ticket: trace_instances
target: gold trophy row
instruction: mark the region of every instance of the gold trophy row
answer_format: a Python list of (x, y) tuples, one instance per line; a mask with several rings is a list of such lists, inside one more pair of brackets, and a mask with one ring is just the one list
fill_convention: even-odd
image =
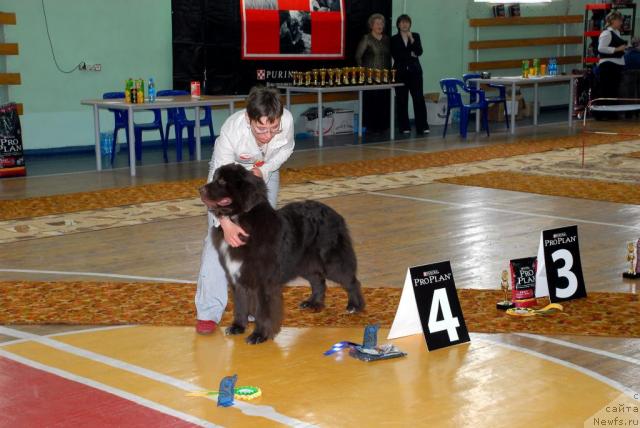
[(319, 86), (323, 87), (328, 86), (355, 85), (396, 83), (396, 69), (378, 69), (363, 67), (342, 67), (344, 68), (314, 69), (306, 72), (298, 71), (293, 71), (293, 86)]

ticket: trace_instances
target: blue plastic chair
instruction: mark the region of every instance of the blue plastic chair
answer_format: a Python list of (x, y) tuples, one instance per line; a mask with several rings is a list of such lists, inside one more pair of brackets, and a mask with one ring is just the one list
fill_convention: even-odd
[[(189, 153), (193, 159), (195, 148), (195, 120), (189, 120), (186, 116), (186, 112), (184, 108), (167, 108), (167, 121), (165, 133), (166, 137), (163, 141), (163, 146), (165, 162), (167, 158), (168, 142), (171, 126), (173, 126), (176, 139), (176, 155), (177, 161), (182, 161), (182, 152), (183, 142), (182, 137), (184, 128), (187, 128)], [(210, 106), (201, 107), (204, 112), (204, 116), (200, 120), (200, 127), (209, 127), (210, 137), (212, 142), (216, 139), (213, 129), (212, 110)], [(189, 92), (180, 90), (162, 90), (157, 93), (158, 96), (181, 96), (190, 94)]]
[[(499, 95), (491, 97), (486, 97), (487, 103), (490, 104), (502, 104), (504, 109), (505, 115), (505, 123), (508, 130), (509, 126), (509, 117), (507, 114), (507, 108), (506, 87), (503, 85), (488, 83), (486, 85), (491, 88), (499, 90)], [(463, 81), (467, 87), (472, 87), (468, 82), (468, 80), (476, 78), (481, 78), (481, 75), (477, 73), (468, 73), (463, 75)], [(474, 102), (473, 98), (471, 101)]]
[[(141, 160), (142, 132), (147, 131), (159, 130), (162, 142), (164, 139), (164, 135), (162, 125), (161, 109), (148, 109), (154, 113), (154, 119), (152, 122), (139, 124), (134, 123), (134, 139), (136, 158), (139, 162)], [(121, 110), (109, 109), (114, 115), (114, 121), (113, 142), (111, 158), (111, 166), (114, 163), (117, 134), (120, 129), (124, 129), (127, 143), (129, 145), (128, 115), (127, 111)], [(124, 92), (108, 92), (103, 94), (103, 99), (124, 99)]]
[[(440, 85), (443, 92), (447, 97), (447, 106), (445, 126), (443, 134), (443, 139), (446, 135), (449, 118), (451, 109), (460, 108), (460, 135), (466, 139), (469, 115), (472, 110), (479, 110), (482, 115), (482, 124), (485, 129), (488, 137), (489, 135), (488, 116), (488, 104), (486, 100), (484, 91), (473, 88), (469, 88), (459, 79), (448, 78), (440, 80)], [(468, 104), (463, 104), (462, 96), (458, 89), (460, 89), (470, 94), (470, 98), (475, 101)]]

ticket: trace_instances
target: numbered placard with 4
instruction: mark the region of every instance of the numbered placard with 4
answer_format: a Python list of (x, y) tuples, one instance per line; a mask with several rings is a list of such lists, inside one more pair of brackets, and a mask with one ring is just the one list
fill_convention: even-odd
[(450, 264), (447, 260), (446, 262), (408, 268), (398, 309), (388, 337), (390, 339), (416, 334), (424, 334), (427, 346), (430, 351), (469, 341), (469, 336), (458, 297)]

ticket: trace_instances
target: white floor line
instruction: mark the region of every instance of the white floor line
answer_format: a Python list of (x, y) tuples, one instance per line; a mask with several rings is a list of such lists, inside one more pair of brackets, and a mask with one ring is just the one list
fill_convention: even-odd
[(165, 406), (154, 402), (139, 396), (111, 386), (59, 369), (35, 361), (0, 349), (0, 356), (36, 369), (44, 371), (78, 383), (109, 393), (151, 409), (199, 426), (215, 428), (220, 426), (210, 422)]
[(615, 353), (599, 349), (577, 344), (567, 341), (534, 334), (524, 333), (514, 333), (515, 335), (539, 341), (550, 343), (569, 348), (591, 353), (599, 355), (640, 366), (640, 359), (638, 359)]
[(433, 199), (416, 197), (389, 193), (375, 192), (367, 192), (367, 194), (384, 197), (411, 200), (455, 207), (460, 208), (481, 210), (532, 217), (543, 218), (555, 220), (561, 220), (571, 222), (613, 227), (635, 230), (640, 230), (640, 226), (625, 225), (613, 223), (595, 221), (577, 218), (558, 216), (513, 210), (490, 207), (486, 206), (469, 204), (452, 202)]
[(391, 147), (381, 147), (368, 145), (364, 145), (363, 148), (368, 149), (372, 149), (390, 151), (398, 151), (416, 153), (428, 153), (428, 151), (424, 150), (407, 149)]
[[(78, 334), (87, 333), (91, 333), (101, 331), (120, 329), (135, 327), (136, 325), (130, 324), (132, 325), (123, 325), (107, 326), (91, 328), (83, 329), (73, 330), (62, 332), (43, 335), (40, 335), (40, 337), (58, 337), (62, 336)], [(0, 343), (0, 348), (4, 346), (27, 342), (32, 339), (21, 339), (10, 340), (5, 342)]]
[(26, 273), (47, 274), (58, 275), (81, 276), (88, 276), (103, 277), (124, 279), (141, 280), (160, 282), (182, 283), (187, 284), (195, 284), (196, 280), (186, 280), (170, 278), (138, 276), (128, 275), (114, 274), (91, 272), (82, 272), (60, 271), (39, 270), (21, 269), (8, 269), (0, 268), (0, 272), (17, 273)]
[(489, 339), (485, 336), (481, 337), (474, 335), (476, 340), (484, 341), (490, 343), (512, 350), (525, 353), (563, 366), (577, 371), (585, 375), (593, 378), (625, 394), (636, 401), (640, 395), (639, 393), (617, 381), (591, 370), (573, 363), (539, 352), (535, 351), (516, 345), (503, 342), (499, 340)]
[[(84, 358), (100, 363), (163, 383), (188, 392), (204, 390), (204, 387), (188, 382), (139, 366), (77, 347), (45, 337), (23, 332), (6, 327), (0, 326), (0, 334), (26, 339)], [(312, 427), (312, 425), (300, 420), (278, 413), (273, 407), (264, 405), (254, 405), (240, 401), (236, 401), (233, 407), (238, 409), (243, 413), (250, 416), (259, 416), (292, 427)]]

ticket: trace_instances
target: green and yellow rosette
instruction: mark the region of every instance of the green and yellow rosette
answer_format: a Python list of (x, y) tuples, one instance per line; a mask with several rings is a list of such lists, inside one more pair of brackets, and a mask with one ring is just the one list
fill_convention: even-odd
[[(234, 388), (234, 398), (238, 400), (242, 400), (247, 401), (252, 400), (261, 396), (262, 392), (260, 388), (255, 386), (242, 386)], [(211, 397), (216, 396), (220, 393), (217, 391), (195, 391), (187, 394), (185, 396), (198, 397)]]

